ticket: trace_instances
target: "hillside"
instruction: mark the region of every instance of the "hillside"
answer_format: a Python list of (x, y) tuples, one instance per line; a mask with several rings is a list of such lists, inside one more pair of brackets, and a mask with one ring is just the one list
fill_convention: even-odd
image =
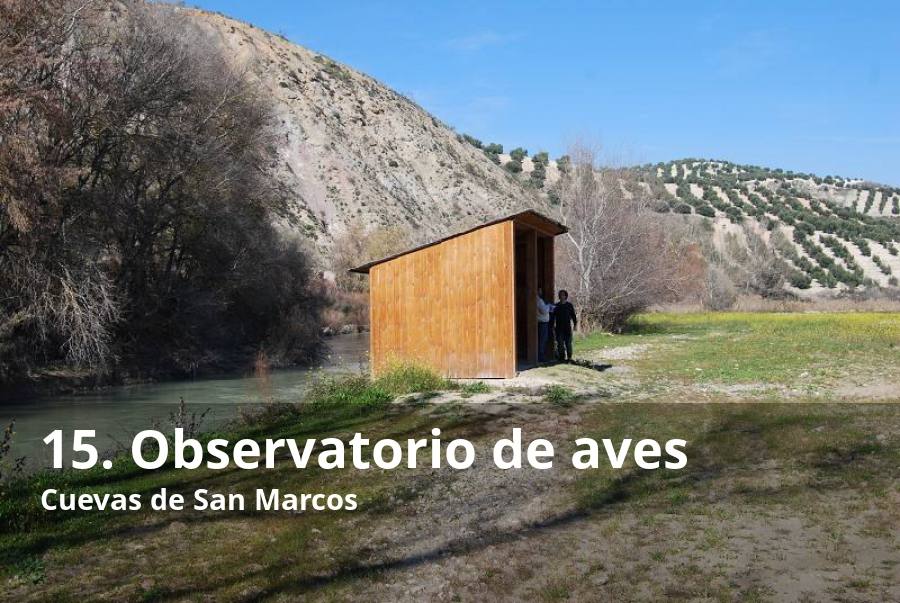
[(274, 102), (284, 136), (277, 148), (279, 181), (291, 200), (290, 226), (307, 236), (322, 252), (352, 220), (368, 225), (404, 225), (424, 239), (518, 207), (531, 194), (510, 175), (413, 102), (370, 77), (256, 27), (216, 14), (186, 9), (193, 18), (262, 89)]
[[(561, 172), (556, 162), (543, 155), (530, 157), (520, 149), (505, 154), (499, 145), (486, 145), (469, 136), (459, 135), (413, 102), (370, 77), (256, 27), (216, 14), (186, 9), (195, 22), (254, 80), (275, 103), (283, 139), (276, 150), (278, 179), (292, 206), (284, 224), (310, 240), (322, 256), (327, 254), (335, 237), (348, 230), (348, 225), (405, 227), (419, 239), (431, 238), (530, 203), (535, 195), (549, 198)], [(895, 289), (900, 271), (900, 189), (847, 178), (818, 176), (710, 160), (688, 159), (639, 167), (643, 187), (653, 196), (658, 211), (702, 224), (711, 237), (706, 255), (721, 253), (750, 232), (758, 235), (790, 268), (789, 289), (802, 296), (872, 285)]]
[(900, 190), (858, 180), (817, 176), (733, 164), (728, 162), (687, 160), (651, 166), (649, 181), (662, 182), (665, 189), (663, 211), (701, 215), (713, 223), (717, 233), (737, 232), (744, 223), (767, 241), (794, 270), (790, 279), (795, 288), (802, 290), (841, 289), (870, 285), (897, 288), (900, 271), (898, 244), (900, 237)]
[[(857, 179), (816, 175), (744, 165), (719, 160), (686, 159), (638, 167), (641, 184), (653, 198), (658, 212), (684, 216), (687, 221), (699, 222), (708, 232), (711, 246), (704, 255), (723, 254), (735, 240), (745, 245), (748, 232), (757, 235), (790, 267), (789, 289), (801, 296), (868, 286), (897, 289), (900, 270), (900, 189)], [(536, 181), (534, 177), (535, 161), (526, 156), (510, 171), (523, 181), (550, 193), (559, 175), (556, 160), (545, 161), (545, 176)], [(509, 170), (514, 161), (509, 154), (498, 154), (500, 164)]]

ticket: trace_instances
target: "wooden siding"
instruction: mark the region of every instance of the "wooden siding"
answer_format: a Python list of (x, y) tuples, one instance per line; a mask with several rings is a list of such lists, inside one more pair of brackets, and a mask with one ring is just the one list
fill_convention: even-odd
[(371, 339), (370, 350), (372, 370), (376, 373), (393, 360), (421, 362), (448, 377), (477, 378), (506, 378), (515, 376), (514, 275), (513, 269), (514, 223), (510, 220), (485, 227), (373, 266), (370, 270), (370, 311)]

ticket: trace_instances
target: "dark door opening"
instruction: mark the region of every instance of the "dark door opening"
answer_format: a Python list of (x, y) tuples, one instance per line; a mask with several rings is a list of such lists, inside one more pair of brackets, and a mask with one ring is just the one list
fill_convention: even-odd
[[(527, 227), (517, 225), (515, 233), (515, 251), (514, 255), (515, 269), (515, 322), (517, 371), (538, 364), (538, 341), (537, 296), (540, 288), (544, 300), (552, 303), (554, 294), (553, 239)], [(552, 358), (552, 344), (549, 337), (544, 355), (545, 359)]]
[(534, 262), (531, 258), (533, 254), (532, 236), (533, 232), (529, 229), (517, 226), (515, 233), (515, 324), (516, 358), (517, 370), (524, 368), (530, 363), (529, 344), (531, 326), (533, 321), (528, 319), (534, 316), (534, 312), (529, 301), (532, 297), (531, 288), (533, 281), (532, 275)]

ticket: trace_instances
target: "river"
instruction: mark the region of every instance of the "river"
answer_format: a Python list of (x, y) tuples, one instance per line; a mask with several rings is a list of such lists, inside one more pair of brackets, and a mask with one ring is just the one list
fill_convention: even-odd
[(25, 470), (30, 472), (51, 465), (51, 450), (42, 440), (54, 429), (64, 429), (65, 450), (71, 447), (72, 429), (94, 429), (97, 437), (92, 441), (101, 452), (113, 450), (121, 444), (128, 444), (133, 434), (158, 424), (162, 429), (170, 428), (167, 419), (170, 413), (177, 410), (181, 397), (185, 400), (188, 412), (208, 410), (202, 425), (204, 429), (216, 426), (236, 417), (241, 407), (257, 404), (267, 398), (286, 401), (298, 401), (315, 375), (320, 372), (356, 372), (367, 370), (368, 334), (353, 334), (332, 337), (326, 340), (327, 351), (316, 367), (272, 370), (267, 383), (254, 375), (232, 375), (209, 378), (109, 387), (85, 394), (43, 396), (5, 402), (0, 405), (0, 426), (6, 426), (12, 419), (16, 422), (10, 458), (26, 457)]

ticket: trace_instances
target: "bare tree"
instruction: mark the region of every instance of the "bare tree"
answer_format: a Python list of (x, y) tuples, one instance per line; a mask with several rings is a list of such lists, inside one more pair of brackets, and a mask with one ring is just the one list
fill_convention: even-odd
[(200, 358), (223, 365), (222, 357), (252, 357), (260, 344), (280, 347), (286, 359), (314, 348), (318, 307), (308, 288), (309, 261), (300, 246), (278, 235), (272, 221), (285, 210), (285, 199), (270, 174), (274, 120), (271, 105), (186, 11), (173, 6), (137, 1), (109, 3), (81, 0), (0, 0), (0, 347), (0, 376), (26, 368), (13, 363), (55, 363), (102, 368), (112, 359), (126, 357), (132, 364), (168, 363), (161, 371), (186, 370)]
[(786, 278), (790, 271), (789, 267), (784, 260), (780, 258), (774, 246), (749, 226), (745, 225), (740, 233), (727, 233), (725, 239), (723, 261), (732, 280), (744, 293), (755, 293), (765, 297), (781, 298), (786, 295), (785, 286)]
[(0, 362), (0, 379), (11, 365), (39, 352), (55, 338), (72, 364), (101, 367), (108, 356), (112, 326), (120, 313), (108, 277), (85, 257), (73, 252), (79, 236), (69, 228), (70, 201), (65, 189), (85, 178), (84, 173), (66, 160), (79, 152), (79, 129), (71, 127), (75, 118), (71, 99), (79, 85), (70, 79), (75, 57), (94, 45), (84, 34), (84, 25), (98, 16), (89, 1), (50, 0), (39, 3), (3, 0), (0, 24), (0, 210), (0, 290), (0, 339), (6, 339), (0, 346), (14, 352), (9, 362)]
[(678, 294), (684, 278), (678, 266), (688, 251), (685, 247), (670, 239), (651, 208), (651, 193), (630, 170), (606, 167), (599, 164), (595, 151), (583, 145), (576, 145), (569, 151), (570, 167), (556, 185), (557, 203), (549, 205), (555, 218), (568, 227), (560, 252), (571, 273), (577, 299), (582, 308), (584, 318), (608, 329), (620, 330), (631, 315), (655, 303), (670, 300)]
[(369, 261), (380, 259), (414, 246), (414, 240), (409, 230), (401, 226), (376, 226), (367, 228), (360, 220), (350, 220), (344, 231), (335, 236), (331, 256), (331, 267), (334, 272), (337, 285), (345, 292), (364, 292), (368, 290), (368, 279), (359, 275), (348, 273), (349, 269)]
[(703, 306), (711, 310), (718, 311), (726, 310), (732, 308), (737, 300), (737, 292), (731, 280), (721, 266), (715, 264), (710, 266), (707, 272), (705, 286), (705, 294), (702, 300)]

